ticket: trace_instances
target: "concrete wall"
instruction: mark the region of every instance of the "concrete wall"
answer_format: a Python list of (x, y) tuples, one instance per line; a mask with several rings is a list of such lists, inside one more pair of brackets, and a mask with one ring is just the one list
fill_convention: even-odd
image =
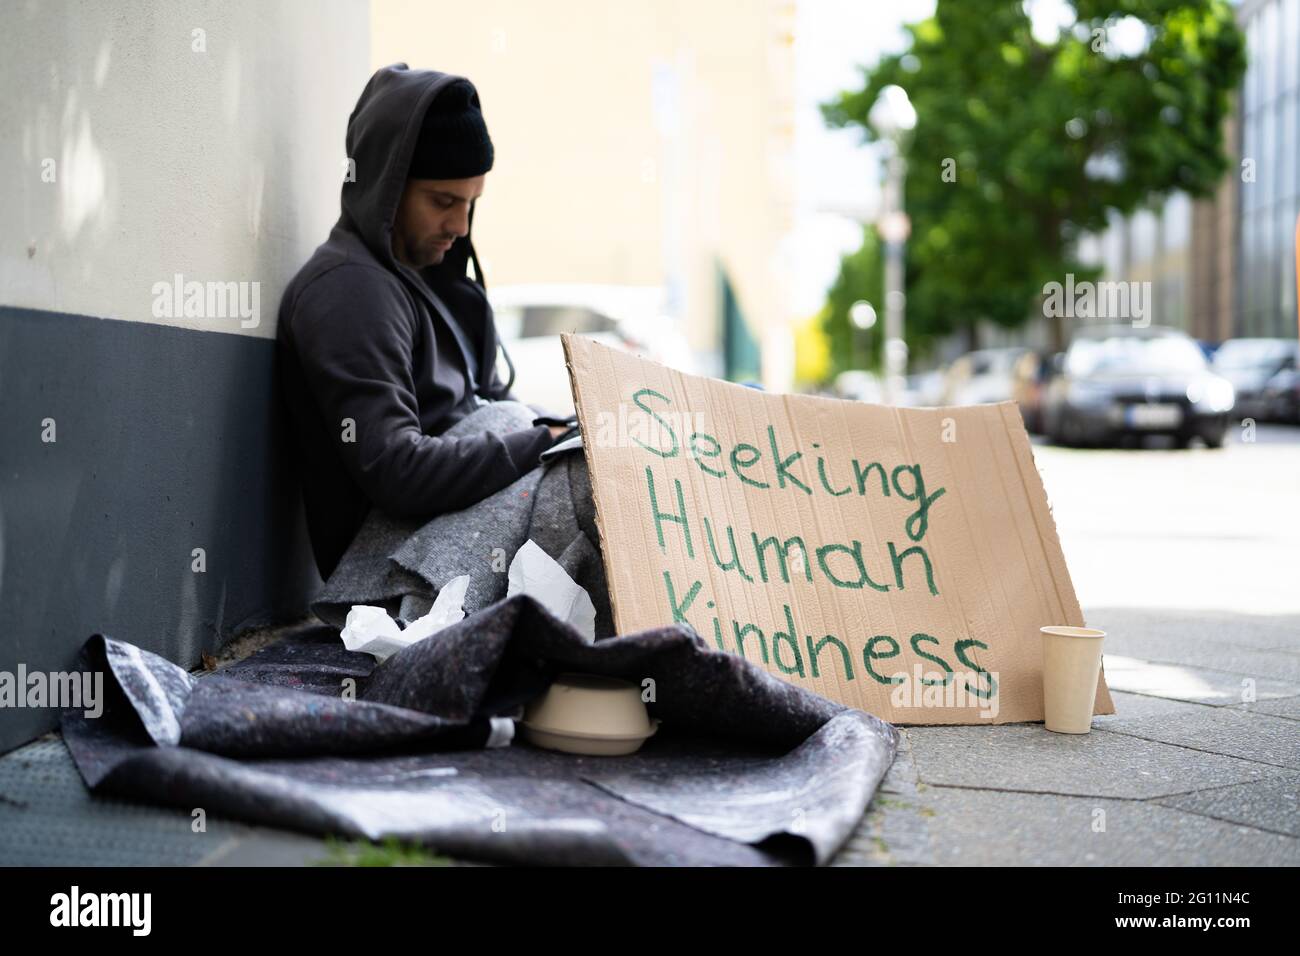
[[(6, 2), (0, 49), (0, 379), (0, 671), (71, 669), (85, 637), (102, 630), (192, 666), (244, 626), (301, 614), (318, 579), (311, 563), (274, 380), (274, 322), (281, 290), (337, 218), (347, 117), (369, 73), (369, 7), (362, 1), (106, 2)], [(57, 711), (4, 707), (0, 712), (0, 751), (53, 727)], [(204, 315), (170, 314), (176, 277), (214, 291), (242, 293), (243, 312), (204, 296)]]

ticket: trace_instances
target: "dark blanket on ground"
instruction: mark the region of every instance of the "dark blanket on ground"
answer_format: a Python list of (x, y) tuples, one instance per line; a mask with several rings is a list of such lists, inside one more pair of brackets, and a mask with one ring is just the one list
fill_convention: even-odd
[[(524, 594), (492, 604), (376, 665), (370, 655), (348, 652), (329, 626), (304, 629), (221, 671), (200, 677), (134, 645), (97, 633), (84, 646), (82, 668), (105, 673), (105, 711), (95, 720), (71, 710), (63, 713), (63, 736), (87, 785), (95, 790), (311, 833), (417, 841), (457, 857), (535, 864), (778, 865), (825, 863), (851, 834), (893, 758), (898, 733), (890, 724), (779, 680), (737, 656), (713, 649), (687, 626), (666, 627), (589, 643)], [(511, 736), (520, 705), (543, 692), (557, 674), (572, 671), (654, 682), (650, 714), (663, 724), (637, 754), (619, 757), (581, 757), (542, 750)]]

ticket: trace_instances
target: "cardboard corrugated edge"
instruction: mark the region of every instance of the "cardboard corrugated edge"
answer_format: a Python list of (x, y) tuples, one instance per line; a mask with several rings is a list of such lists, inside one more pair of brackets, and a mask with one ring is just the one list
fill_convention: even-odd
[[(1068, 620), (1058, 623), (1084, 627), (1083, 614), (1075, 593), (1041, 476), (1032, 457), (1031, 445), (1015, 402), (997, 403), (1016, 461), (1019, 480), (1030, 504), (1035, 530), (1049, 563), (1049, 573)], [(562, 333), (561, 338), (575, 406), (581, 421), (592, 421), (595, 413), (586, 407), (580, 375), (576, 373), (571, 340), (578, 337), (571, 333)], [(595, 518), (606, 579), (612, 582), (615, 577), (599, 497), (595, 501)], [(1099, 679), (1093, 714), (1114, 714), (1115, 710), (1102, 669)], [(590, 442), (584, 440), (583, 449), (589, 470), (593, 477), (593, 495), (596, 487), (593, 452)], [(616, 633), (624, 633), (612, 587), (609, 594)], [(1039, 717), (1015, 722), (1042, 722)], [(990, 727), (1009, 722), (995, 719)], [(928, 726), (958, 725), (939, 722)], [(584, 370), (594, 374), (596, 369), (584, 366)]]
[[(608, 547), (603, 513), (598, 497), (595, 493), (595, 473), (592, 443), (584, 433), (583, 451), (592, 483), (595, 518), (602, 561), (607, 582), (612, 582), (614, 571), (610, 556), (612, 550)], [(574, 403), (580, 422), (591, 420), (591, 416), (585, 409), (579, 377), (575, 372), (571, 341), (576, 336), (572, 333), (561, 333), (561, 340)], [(612, 587), (607, 590), (616, 635), (625, 633), (620, 617), (616, 599)]]
[[(1017, 404), (1013, 402), (998, 403), (1004, 425), (1007, 429), (1016, 458), (1020, 478), (1030, 504), (1040, 542), (1049, 560), (1049, 571), (1061, 603), (1065, 608), (1067, 619), (1058, 624), (1083, 627), (1087, 625), (1070, 576), (1046, 490), (1032, 453), (1032, 447)], [(1097, 693), (1094, 705), (1094, 715), (1107, 715), (1116, 713), (1105, 678), (1104, 661), (1098, 679)]]

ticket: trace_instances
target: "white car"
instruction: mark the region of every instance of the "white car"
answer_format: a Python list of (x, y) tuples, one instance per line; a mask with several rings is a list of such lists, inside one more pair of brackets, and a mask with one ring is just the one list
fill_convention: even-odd
[(975, 350), (961, 355), (949, 367), (945, 375), (941, 404), (946, 405), (971, 405), (1007, 401), (1013, 399), (1013, 372), (1016, 363), (1028, 350), (1021, 347), (1006, 347)]
[(833, 386), (836, 396), (843, 399), (876, 404), (884, 404), (884, 388), (878, 376), (871, 372), (863, 370), (847, 370), (836, 376)]
[[(662, 313), (662, 289), (655, 287), (584, 284), (524, 284), (489, 288), (488, 295), (493, 308), (498, 333), (515, 366), (516, 378), (511, 390), (521, 400), (565, 416), (575, 410), (560, 336), (561, 332), (573, 332), (687, 372), (696, 371), (693, 355), (673, 318)], [(504, 382), (509, 377), (504, 360), (498, 356), (499, 372)]]

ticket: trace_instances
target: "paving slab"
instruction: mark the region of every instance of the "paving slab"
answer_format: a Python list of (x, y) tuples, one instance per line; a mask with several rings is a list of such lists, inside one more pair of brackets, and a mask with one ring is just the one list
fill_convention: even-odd
[(1111, 696), (1117, 713), (1110, 715), (1094, 715), (1092, 725), (1093, 729), (1112, 729), (1126, 725), (1131, 721), (1155, 715), (1180, 713), (1186, 707), (1201, 707), (1218, 710), (1213, 705), (1190, 703), (1177, 699), (1120, 691), (1112, 689)]
[(1096, 731), (1086, 735), (1054, 734), (1039, 724), (1012, 724), (993, 727), (910, 727), (904, 731), (910, 739), (920, 781), (926, 784), (1077, 795), (1142, 799), (1259, 780), (1275, 774), (1275, 768), (1239, 758), (1208, 753), (1122, 734)]
[(1116, 648), (1116, 653), (1129, 653), (1120, 649), (1121, 645), (1134, 650), (1144, 641), (1182, 640), (1209, 641), (1248, 649), (1300, 651), (1300, 615), (1245, 615), (1237, 612), (1205, 610), (1194, 611), (1135, 608), (1089, 607), (1084, 612), (1090, 626), (1107, 630), (1107, 646)]
[[(1093, 625), (1107, 631), (1104, 652), (1153, 662), (1166, 663), (1237, 674), (1254, 678), (1257, 682), (1264, 680), (1300, 683), (1300, 656), (1285, 649), (1262, 649), (1230, 643), (1217, 637), (1192, 634), (1134, 634), (1114, 635), (1101, 623)], [(1245, 626), (1239, 621), (1236, 626), (1244, 632)]]
[(320, 865), (330, 858), (329, 846), (323, 840), (285, 830), (248, 826), (241, 833), (230, 838), (198, 862), (198, 866), (219, 867), (237, 867), (260, 866), (290, 867)]
[(183, 866), (199, 864), (222, 848), (246, 841), (271, 838), (280, 843), (294, 839), (294, 834), (256, 827), (208, 815), (200, 832), (193, 830), (194, 818), (183, 809), (134, 803), (111, 796), (92, 796), (84, 784), (60, 736), (51, 733), (0, 758), (0, 866)]
[(903, 866), (926, 865), (935, 862), (930, 841), (929, 820), (934, 812), (921, 804), (919, 797), (917, 773), (906, 735), (901, 735), (895, 760), (854, 833), (831, 861), (831, 866)]
[(935, 812), (929, 822), (936, 863), (943, 865), (1044, 866), (1300, 866), (1300, 840), (1150, 802), (998, 792), (929, 786), (922, 791), (926, 805)]
[(1262, 713), (1292, 720), (1300, 720), (1300, 696), (1280, 699), (1262, 699), (1252, 702), (1235, 705), (1238, 709), (1248, 712)]
[(1181, 664), (1157, 663), (1116, 654), (1103, 653), (1103, 663), (1107, 685), (1111, 690), (1115, 690), (1220, 706), (1234, 706), (1243, 702), (1243, 694), (1249, 687), (1257, 701), (1300, 696), (1300, 683), (1258, 677), (1239, 673), (1218, 671)]
[(1218, 819), (1238, 823), (1295, 837), (1300, 837), (1300, 774), (1289, 772), (1253, 783), (1242, 784), (1161, 799), (1156, 802), (1164, 806), (1175, 807)]
[(1300, 730), (1293, 721), (1267, 714), (1248, 712), (1235, 708), (1217, 707), (1117, 693), (1113, 697), (1117, 714), (1094, 716), (1093, 728), (1249, 760), (1278, 767), (1300, 770)]

